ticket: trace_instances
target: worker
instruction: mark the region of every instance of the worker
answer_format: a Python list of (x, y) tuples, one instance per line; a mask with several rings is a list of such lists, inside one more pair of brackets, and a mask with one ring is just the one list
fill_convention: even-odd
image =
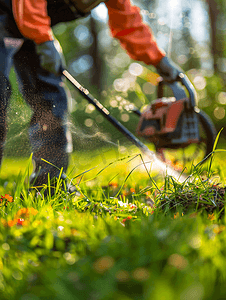
[[(29, 138), (33, 154), (34, 168), (30, 181), (32, 186), (41, 187), (48, 182), (48, 177), (53, 181), (60, 176), (65, 181), (69, 158), (68, 150), (68, 139), (67, 116), (68, 112), (67, 97), (61, 71), (65, 66), (61, 46), (54, 36), (51, 28), (61, 22), (67, 22), (87, 16), (93, 8), (105, 1), (91, 0), (0, 0), (0, 132), (0, 164), (2, 159), (7, 129), (6, 114), (11, 92), (11, 85), (9, 79), (10, 68), (14, 66), (20, 91), (33, 112), (29, 128)], [(178, 75), (179, 67), (167, 58), (165, 52), (159, 48), (149, 26), (144, 23), (138, 7), (133, 5), (129, 0), (109, 0), (105, 2), (108, 10), (110, 31), (113, 37), (119, 40), (121, 45), (132, 59), (146, 64), (155, 66), (159, 74), (167, 81), (175, 81)]]

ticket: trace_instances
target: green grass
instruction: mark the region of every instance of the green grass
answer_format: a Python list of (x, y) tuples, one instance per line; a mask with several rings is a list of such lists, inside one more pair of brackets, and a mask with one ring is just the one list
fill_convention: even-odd
[(42, 193), (38, 196), (28, 192), (29, 184), (28, 178), (32, 168), (30, 159), (5, 159), (1, 171), (0, 193), (1, 197), (0, 209), (0, 292), (2, 300), (75, 299), (118, 299), (122, 300), (139, 299), (183, 299), (224, 299), (226, 295), (226, 257), (225, 200), (224, 152), (215, 153), (214, 157), (204, 165), (195, 167), (191, 165), (192, 175), (189, 180), (181, 183), (169, 176), (163, 177), (155, 170), (149, 172), (143, 167), (141, 157), (132, 148), (123, 154), (111, 150), (105, 150), (88, 153), (76, 153), (72, 155), (68, 176), (81, 192), (81, 196), (74, 194), (70, 195), (60, 190), (52, 197), (48, 194), (45, 198)]

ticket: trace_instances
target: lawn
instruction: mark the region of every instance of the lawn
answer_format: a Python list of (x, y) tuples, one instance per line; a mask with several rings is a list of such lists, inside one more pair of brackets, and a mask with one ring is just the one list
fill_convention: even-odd
[(47, 196), (42, 193), (36, 195), (34, 188), (28, 194), (28, 178), (31, 171), (31, 158), (21, 159), (5, 158), (1, 172), (0, 196), (0, 289), (1, 299), (33, 300), (46, 299), (68, 300), (73, 299), (118, 299), (122, 300), (139, 299), (176, 299), (181, 300), (222, 299), (226, 298), (226, 257), (225, 198), (224, 152), (214, 154), (213, 159), (201, 166), (196, 167), (191, 163), (184, 172), (188, 171), (193, 175), (187, 180), (181, 183), (170, 176), (161, 176), (156, 168), (149, 164), (148, 169), (143, 166), (143, 158), (133, 147), (120, 151), (105, 149), (84, 153), (77, 152), (72, 155), (68, 176), (77, 186), (80, 193), (70, 195), (62, 191), (56, 186), (55, 196), (48, 195), (48, 185), (46, 186)]

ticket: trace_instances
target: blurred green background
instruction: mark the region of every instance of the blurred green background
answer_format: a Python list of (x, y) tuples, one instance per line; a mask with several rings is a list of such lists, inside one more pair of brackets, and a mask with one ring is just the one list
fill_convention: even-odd
[[(203, 110), (211, 117), (218, 131), (225, 125), (226, 91), (225, 87), (226, 71), (226, 2), (222, 0), (137, 0), (132, 2), (140, 7), (144, 21), (149, 24), (157, 40), (159, 46), (165, 50), (168, 56), (184, 70), (196, 88), (198, 105)], [(147, 75), (149, 71), (155, 71), (154, 67), (146, 66), (142, 63), (131, 60), (124, 50), (120, 46), (117, 40), (111, 38), (108, 26), (107, 7), (101, 3), (88, 17), (68, 23), (61, 23), (54, 27), (54, 34), (61, 43), (69, 72), (110, 110), (112, 114), (130, 130), (134, 133), (139, 117), (128, 111), (131, 102), (140, 109), (156, 98), (156, 87), (149, 82)], [(73, 142), (75, 150), (88, 150), (96, 147), (124, 145), (127, 140), (118, 132), (83, 98), (75, 90), (71, 85), (67, 83), (69, 91), (69, 106), (70, 110), (69, 123), (71, 127)], [(13, 87), (13, 93), (8, 115), (9, 128), (5, 150), (5, 156), (27, 156), (31, 153), (27, 134), (31, 113), (22, 98), (18, 90), (15, 74), (12, 69), (11, 80)], [(225, 141), (226, 131), (222, 131), (221, 141)]]

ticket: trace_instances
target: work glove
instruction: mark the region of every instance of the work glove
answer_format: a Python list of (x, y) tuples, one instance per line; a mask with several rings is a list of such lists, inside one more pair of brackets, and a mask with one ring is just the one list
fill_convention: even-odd
[(172, 61), (172, 60), (165, 56), (161, 60), (156, 66), (156, 68), (158, 72), (163, 78), (164, 81), (171, 83), (177, 80), (178, 75), (182, 72), (183, 74), (183, 70)]
[(63, 70), (64, 68), (64, 59), (62, 49), (58, 41), (56, 40), (51, 40), (53, 41), (48, 41), (41, 44), (36, 45), (36, 50), (38, 55), (40, 55), (40, 63), (43, 69), (51, 73), (53, 73), (57, 76), (60, 76), (62, 68)]

